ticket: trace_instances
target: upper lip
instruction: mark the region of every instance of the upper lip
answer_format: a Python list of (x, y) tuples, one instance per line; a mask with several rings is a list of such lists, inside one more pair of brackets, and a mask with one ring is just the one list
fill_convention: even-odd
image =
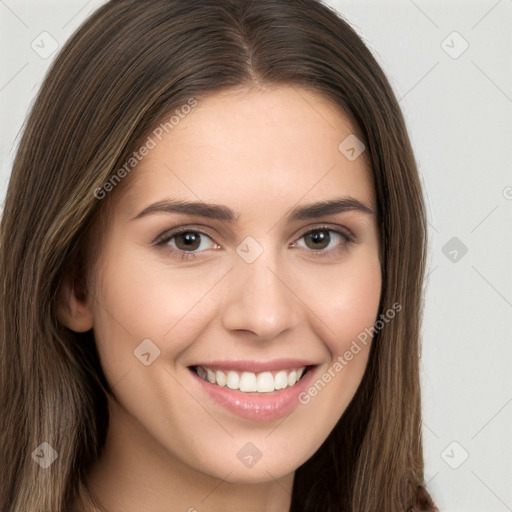
[(301, 359), (288, 359), (276, 359), (263, 361), (259, 360), (223, 360), (207, 361), (191, 365), (193, 367), (200, 366), (214, 370), (236, 371), (238, 370), (257, 373), (266, 371), (289, 370), (310, 366), (314, 366), (317, 365), (309, 360)]

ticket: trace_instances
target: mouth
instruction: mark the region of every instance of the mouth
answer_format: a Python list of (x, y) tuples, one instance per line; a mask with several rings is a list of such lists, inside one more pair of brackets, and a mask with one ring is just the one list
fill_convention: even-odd
[(320, 364), (312, 364), (303, 360), (281, 359), (269, 361), (233, 361), (211, 362), (188, 366), (193, 384), (198, 393), (203, 395), (206, 403), (216, 411), (224, 411), (252, 422), (265, 422), (278, 420), (291, 413), (302, 403), (299, 398), (318, 376)]
[(308, 365), (295, 368), (284, 369), (269, 371), (256, 372), (233, 369), (221, 369), (200, 365), (196, 365), (189, 367), (199, 378), (216, 386), (226, 388), (244, 393), (271, 393), (293, 387), (304, 378), (315, 365)]

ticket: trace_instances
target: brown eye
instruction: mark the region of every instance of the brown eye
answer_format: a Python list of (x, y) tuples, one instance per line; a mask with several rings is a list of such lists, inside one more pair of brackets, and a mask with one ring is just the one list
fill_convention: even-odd
[(308, 250), (316, 257), (337, 257), (345, 251), (351, 243), (355, 243), (355, 240), (351, 234), (347, 233), (343, 230), (336, 230), (326, 227), (319, 227), (303, 234), (298, 241), (293, 244), (293, 247), (297, 247)]
[(198, 249), (201, 243), (201, 234), (194, 232), (185, 232), (174, 236), (175, 244), (178, 249), (186, 251), (190, 251)]
[(304, 235), (304, 239), (308, 248), (315, 250), (324, 250), (329, 244), (331, 240), (330, 232), (327, 230), (316, 230)]
[(204, 232), (190, 229), (180, 229), (166, 232), (156, 239), (154, 243), (156, 246), (164, 248), (169, 251), (174, 255), (185, 258), (192, 258), (197, 256), (209, 249), (214, 249), (216, 245), (212, 238)]

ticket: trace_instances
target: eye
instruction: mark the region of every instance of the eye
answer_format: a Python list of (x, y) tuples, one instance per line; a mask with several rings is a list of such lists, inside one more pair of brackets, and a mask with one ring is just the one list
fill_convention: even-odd
[[(220, 248), (209, 235), (202, 231), (189, 227), (181, 227), (164, 233), (157, 238), (153, 243), (155, 246), (164, 248), (179, 259), (193, 259), (199, 257), (199, 253), (203, 252), (209, 249), (216, 249)], [(309, 250), (313, 253), (315, 257), (330, 256), (336, 256), (347, 249), (348, 243), (355, 243), (355, 240), (350, 233), (343, 231), (339, 231), (326, 227), (321, 226), (307, 232), (300, 237), (297, 242), (292, 243), (290, 247), (297, 247)], [(298, 243), (304, 239), (304, 243)]]
[(180, 258), (186, 259), (187, 258), (191, 259), (196, 257), (196, 253), (201, 252), (210, 248), (218, 248), (219, 246), (204, 232), (189, 228), (182, 228), (173, 231), (169, 231), (161, 235), (155, 240), (154, 245), (161, 247), (166, 246), (171, 252), (176, 254)]
[(315, 254), (315, 256), (322, 256), (332, 254), (336, 254), (346, 249), (346, 245), (355, 241), (351, 235), (343, 231), (338, 231), (325, 227), (319, 227), (305, 233), (299, 240), (305, 240), (303, 245), (296, 242), (291, 245), (294, 247), (299, 246), (307, 249), (311, 249)]

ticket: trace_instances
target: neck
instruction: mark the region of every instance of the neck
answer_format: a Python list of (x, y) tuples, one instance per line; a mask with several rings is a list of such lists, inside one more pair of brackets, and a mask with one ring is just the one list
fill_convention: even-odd
[(273, 479), (269, 474), (269, 480), (265, 482), (241, 484), (230, 482), (230, 474), (226, 474), (224, 478), (216, 478), (188, 465), (161, 446), (143, 427), (118, 404), (111, 406), (110, 424), (104, 448), (101, 456), (89, 474), (89, 489), (106, 512), (140, 512), (144, 510), (155, 512), (237, 512), (288, 512), (290, 507), (294, 473), (279, 479)]

